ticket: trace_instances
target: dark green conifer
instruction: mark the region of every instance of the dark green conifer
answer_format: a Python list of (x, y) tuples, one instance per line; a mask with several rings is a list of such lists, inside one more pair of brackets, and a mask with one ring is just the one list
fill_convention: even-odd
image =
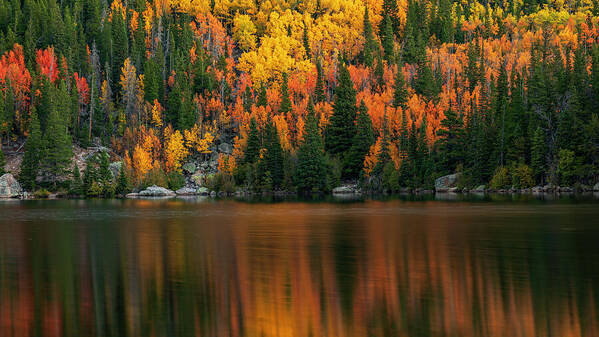
[(357, 111), (356, 102), (356, 93), (349, 72), (343, 63), (339, 69), (339, 75), (338, 84), (335, 90), (335, 99), (333, 107), (333, 112), (326, 130), (325, 139), (325, 148), (330, 154), (343, 156), (347, 150), (351, 147), (356, 128), (355, 123)]

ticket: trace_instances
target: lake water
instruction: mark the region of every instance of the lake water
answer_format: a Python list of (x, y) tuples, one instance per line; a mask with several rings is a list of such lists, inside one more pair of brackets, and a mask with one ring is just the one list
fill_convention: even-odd
[(599, 203), (593, 200), (456, 201), (408, 200), (325, 202), (284, 202), (270, 203), (192, 199), (186, 200), (5, 201), (0, 203), (0, 336), (239, 336), (258, 337), (291, 336), (303, 337), (360, 336), (599, 336)]

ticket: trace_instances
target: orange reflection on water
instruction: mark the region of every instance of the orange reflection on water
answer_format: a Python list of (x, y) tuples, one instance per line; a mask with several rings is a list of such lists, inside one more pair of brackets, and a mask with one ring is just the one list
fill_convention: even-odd
[[(207, 205), (167, 205), (161, 208), (143, 201), (137, 209), (153, 215), (84, 222), (0, 224), (0, 336), (246, 336), (250, 337), (385, 336), (586, 336), (598, 336), (595, 287), (599, 282), (595, 263), (598, 252), (596, 246), (581, 246), (580, 236), (597, 236), (594, 230), (585, 229), (577, 233), (565, 233), (543, 225), (546, 220), (532, 213), (513, 216), (519, 223), (508, 223), (488, 209), (459, 212), (459, 204), (451, 204), (451, 212), (437, 203), (404, 204), (372, 202), (357, 205), (309, 204), (277, 204), (273, 205), (230, 203)], [(559, 226), (560, 216), (552, 215)]]

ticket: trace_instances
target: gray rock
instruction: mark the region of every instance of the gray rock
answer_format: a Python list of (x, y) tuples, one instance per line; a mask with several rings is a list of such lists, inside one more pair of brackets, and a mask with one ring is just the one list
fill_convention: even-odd
[(540, 186), (536, 186), (532, 188), (532, 192), (535, 193), (541, 193), (543, 192), (543, 188)]
[(158, 197), (173, 196), (177, 195), (173, 191), (166, 188), (154, 185), (149, 187), (144, 190), (139, 192), (139, 196), (146, 197)]
[(332, 193), (335, 194), (355, 194), (360, 192), (356, 185), (343, 185), (333, 189)]
[(593, 191), (598, 192), (599, 192), (599, 182), (597, 183), (593, 186)]
[(556, 189), (555, 188), (552, 184), (548, 184), (543, 187), (543, 191), (546, 192), (552, 192)]
[(210, 197), (216, 197), (217, 195), (216, 191), (211, 191), (210, 193)]
[(448, 192), (453, 193), (459, 193), (462, 191), (457, 187), (452, 187), (448, 189)]
[(204, 196), (206, 196), (210, 194), (209, 189), (205, 187), (201, 187), (197, 189), (197, 194)]
[(559, 187), (559, 192), (566, 193), (570, 193), (574, 192), (574, 189), (571, 187)]
[(137, 193), (129, 193), (124, 196), (127, 198), (135, 198), (139, 197), (139, 194)]
[(20, 185), (16, 179), (10, 173), (6, 173), (0, 177), (0, 198), (13, 198), (22, 196), (23, 191)]
[(177, 190), (175, 193), (180, 196), (185, 196), (196, 195), (198, 194), (196, 189), (191, 188), (187, 187), (183, 187), (183, 188)]
[(119, 176), (121, 168), (122, 168), (122, 162), (118, 161), (120, 162), (114, 162), (110, 164), (109, 168), (113, 176), (113, 178), (115, 178)]
[(448, 189), (454, 187), (456, 187), (459, 177), (460, 179), (461, 173), (454, 173), (456, 174), (452, 174), (441, 177), (435, 180), (435, 188), (436, 190), (441, 189)]
[(484, 193), (486, 189), (486, 186), (484, 185), (481, 185), (477, 186), (474, 190), (473, 188), (472, 192), (480, 193)]
[(227, 197), (228, 193), (227, 195), (227, 192), (223, 191), (219, 191), (217, 194), (219, 198), (222, 198)]
[(192, 174), (196, 171), (196, 164), (192, 162), (188, 162), (182, 166), (182, 170), (187, 173)]
[(231, 144), (227, 143), (222, 143), (218, 145), (218, 152), (228, 154), (232, 154), (233, 148)]

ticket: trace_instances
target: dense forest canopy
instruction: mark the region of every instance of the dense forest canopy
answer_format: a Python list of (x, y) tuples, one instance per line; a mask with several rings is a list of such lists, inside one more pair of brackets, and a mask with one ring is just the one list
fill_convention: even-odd
[(79, 168), (72, 163), (73, 147), (106, 146), (124, 163), (122, 174), (111, 183), (107, 169), (110, 160), (101, 155), (89, 161), (82, 182), (71, 183), (82, 193), (101, 194), (103, 189), (125, 191), (157, 180), (180, 181), (183, 163), (189, 158), (208, 158), (217, 144), (230, 139), (233, 151), (218, 154), (217, 189), (232, 189), (234, 185), (257, 189), (327, 190), (342, 181), (358, 181), (373, 189), (397, 190), (401, 187), (430, 187), (438, 176), (461, 171), (462, 186), (529, 187), (538, 184), (594, 184), (599, 172), (599, 4), (595, 1), (543, 1), (359, 0), (187, 0), (173, 1), (115, 0), (3, 0), (0, 5), (0, 133), (5, 154), (23, 155), (18, 179), (29, 189), (56, 184), (62, 177), (81, 181)]

